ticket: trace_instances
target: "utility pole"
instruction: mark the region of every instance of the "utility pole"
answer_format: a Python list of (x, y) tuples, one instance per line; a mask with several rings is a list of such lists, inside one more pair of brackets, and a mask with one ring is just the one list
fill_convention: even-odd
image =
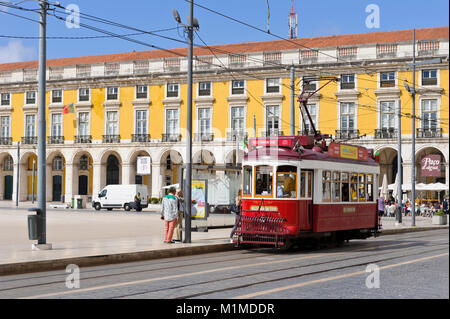
[(254, 113), (253, 118), (253, 135), (255, 139), (257, 137), (256, 132), (256, 118)]
[(411, 193), (412, 201), (411, 205), (412, 209), (411, 215), (412, 217), (411, 222), (411, 226), (415, 226), (415, 211), (416, 207), (415, 202), (415, 182), (416, 178), (415, 155), (415, 119), (416, 121), (415, 114), (416, 114), (415, 109), (415, 74), (416, 76), (415, 67), (415, 29), (413, 29), (413, 77), (412, 92), (411, 90), (412, 96), (412, 155), (411, 159), (412, 163), (411, 174)]
[(17, 163), (16, 184), (16, 207), (18, 207), (19, 201), (19, 181), (20, 163), (20, 140), (17, 145)]
[(190, 0), (190, 12), (188, 25), (181, 24), (181, 19), (178, 12), (173, 8), (173, 13), (175, 20), (187, 30), (188, 34), (188, 75), (187, 73), (188, 81), (187, 104), (187, 132), (186, 167), (185, 190), (184, 188), (185, 198), (185, 243), (191, 243), (191, 222), (192, 194), (191, 190), (192, 186), (192, 88), (193, 50), (193, 33), (194, 29), (198, 30), (199, 27), (198, 22), (193, 15), (193, 9), (194, 5), (193, 0)]
[(36, 162), (35, 164), (35, 160), (33, 157), (33, 161), (32, 176), (32, 202), (34, 205), (35, 191), (35, 168)]
[(402, 171), (401, 138), (401, 100), (399, 97), (398, 104), (397, 114), (398, 126), (398, 136), (397, 140), (398, 144), (397, 169), (398, 179), (397, 178), (398, 184), (397, 183), (398, 200), (397, 198), (398, 204), (397, 219), (397, 223), (401, 224), (402, 222)]
[(290, 68), (291, 92), (291, 97), (290, 122), (290, 134), (291, 136), (295, 136), (295, 71), (293, 61)]
[(38, 180), (37, 191), (38, 207), (37, 214), (40, 215), (41, 229), (41, 235), (37, 247), (39, 249), (51, 249), (51, 244), (46, 244), (46, 24), (47, 8), (48, 4), (46, 0), (40, 0), (40, 29), (39, 52), (39, 74), (38, 93), (39, 97), (38, 110), (38, 147), (37, 151), (38, 163)]

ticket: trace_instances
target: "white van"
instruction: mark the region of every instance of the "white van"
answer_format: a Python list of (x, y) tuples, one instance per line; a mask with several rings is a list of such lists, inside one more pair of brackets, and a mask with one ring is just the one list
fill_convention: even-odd
[(108, 210), (112, 210), (114, 208), (122, 208), (129, 212), (132, 209), (137, 209), (137, 208), (134, 202), (134, 198), (138, 192), (140, 193), (141, 199), (141, 208), (145, 208), (148, 207), (148, 193), (146, 185), (138, 185), (108, 185), (104, 188), (101, 191), (98, 195), (93, 197), (92, 206), (97, 210), (104, 208)]

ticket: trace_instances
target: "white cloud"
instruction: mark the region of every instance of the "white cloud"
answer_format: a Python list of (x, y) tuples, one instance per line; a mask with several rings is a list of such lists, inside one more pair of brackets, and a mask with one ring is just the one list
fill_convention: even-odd
[(0, 46), (0, 63), (21, 62), (35, 59), (35, 49), (31, 47), (25, 47), (21, 41), (13, 40), (8, 42), (7, 46)]

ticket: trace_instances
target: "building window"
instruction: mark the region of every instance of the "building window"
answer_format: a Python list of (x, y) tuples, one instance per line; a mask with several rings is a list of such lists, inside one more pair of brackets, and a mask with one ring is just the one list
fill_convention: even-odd
[(116, 111), (108, 111), (107, 114), (106, 133), (109, 136), (118, 135), (118, 112)]
[(422, 73), (422, 85), (437, 85), (437, 70), (423, 70)]
[(59, 137), (63, 136), (62, 129), (62, 114), (58, 113), (60, 114), (52, 114), (52, 124), (51, 129), (52, 137)]
[(384, 101), (382, 102), (381, 103), (381, 128), (388, 128), (386, 129), (394, 128), (395, 124), (395, 102), (393, 101)]
[(435, 99), (428, 99), (422, 101), (422, 128), (425, 130), (433, 130), (437, 128), (437, 100)]
[(179, 95), (179, 84), (175, 84), (171, 83), (173, 84), (167, 84), (167, 97), (178, 97)]
[(355, 104), (352, 102), (341, 103), (340, 126), (341, 131), (346, 131), (350, 132), (354, 130), (355, 128)]
[(355, 75), (353, 74), (349, 74), (345, 75), (342, 75), (341, 78), (341, 89), (354, 89), (355, 87)]
[(278, 93), (280, 92), (280, 88), (281, 82), (279, 78), (271, 78), (266, 80), (266, 93)]
[(79, 113), (78, 122), (78, 132), (80, 136), (88, 136), (90, 135), (89, 118), (89, 112), (81, 112)]
[(0, 124), (1, 126), (1, 138), (9, 138), (10, 136), (10, 116), (3, 116), (2, 115)]
[(26, 104), (36, 104), (36, 92), (34, 91), (30, 91), (26, 92)]
[(10, 104), (10, 93), (2, 93), (1, 96), (1, 105), (4, 106), (9, 106)]
[(179, 110), (177, 109), (167, 109), (166, 112), (166, 133), (169, 134), (178, 134), (179, 132)]
[(380, 87), (395, 87), (395, 72), (382, 72), (380, 75)]
[(85, 102), (90, 100), (90, 89), (88, 88), (80, 88), (79, 91), (79, 101), (81, 102)]
[(199, 131), (200, 134), (210, 134), (211, 132), (211, 109), (209, 108), (200, 108), (198, 111)]
[(210, 96), (211, 94), (211, 82), (200, 82), (199, 84), (199, 88), (198, 95), (201, 96)]
[(232, 94), (235, 95), (240, 94), (244, 94), (244, 81), (239, 80), (237, 81), (232, 81)]
[(303, 80), (303, 89), (304, 91), (308, 91), (312, 92), (317, 90), (317, 81), (305, 78)]
[(108, 87), (107, 90), (107, 100), (118, 100), (118, 87)]
[(62, 103), (62, 90), (52, 90), (52, 103)]
[(53, 163), (52, 167), (53, 171), (62, 171), (63, 169), (63, 160), (61, 156), (57, 156), (53, 159)]
[(267, 135), (270, 136), (275, 135), (279, 135), (279, 106), (267, 106), (266, 109), (267, 110), (266, 117), (266, 121)]
[(231, 124), (232, 132), (237, 134), (238, 133), (243, 133), (245, 125), (244, 121), (245, 119), (244, 111), (244, 107), (232, 107), (231, 110)]
[(25, 132), (25, 136), (28, 137), (35, 137), (35, 121), (36, 117), (33, 113), (32, 115), (26, 115), (25, 126), (26, 124)]
[(136, 98), (139, 99), (147, 99), (148, 97), (148, 86), (144, 86), (140, 85), (136, 87)]
[[(314, 133), (308, 116), (304, 108), (301, 108), (302, 122), (303, 130), (308, 134), (312, 134)], [(317, 120), (318, 114), (317, 105), (315, 104), (307, 104), (307, 107), (313, 123), (315, 128), (317, 129)]]
[(135, 134), (142, 135), (147, 134), (148, 130), (147, 125), (147, 111), (145, 110), (137, 110), (136, 113), (136, 117), (135, 130), (136, 128)]

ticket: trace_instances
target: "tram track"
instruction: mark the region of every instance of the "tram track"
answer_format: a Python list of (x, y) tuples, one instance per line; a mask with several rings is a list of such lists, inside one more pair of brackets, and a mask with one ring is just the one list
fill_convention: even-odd
[[(221, 257), (216, 255), (211, 257), (205, 256), (200, 262), (194, 257), (187, 260), (183, 260), (183, 262), (195, 261), (195, 263), (184, 263), (171, 266), (166, 266), (174, 261), (158, 262), (157, 265), (163, 265), (159, 268), (145, 269), (108, 274), (104, 274), (96, 276), (85, 276), (89, 274), (104, 271), (104, 269), (91, 269), (83, 271), (83, 281), (119, 276), (130, 275), (176, 269), (185, 267), (206, 266), (204, 265), (212, 266), (213, 264), (260, 259), (265, 259), (269, 257), (271, 253), (277, 256), (283, 255), (285, 253), (293, 253), (288, 251), (275, 251), (270, 248), (260, 248), (251, 251), (249, 254), (264, 253), (268, 255), (261, 256), (249, 255), (245, 257), (242, 256), (242, 251), (238, 251), (232, 255), (238, 257), (234, 258), (228, 258), (224, 260), (222, 256), (229, 257), (229, 254), (224, 253), (220, 253)], [(391, 247), (412, 245), (409, 242), (389, 245), (381, 245), (376, 242), (374, 247), (365, 247), (367, 242), (361, 242), (359, 243), (355, 243), (350, 247), (333, 247), (327, 252), (335, 254), (369, 251), (382, 248), (385, 249)], [(64, 277), (64, 279), (60, 280), (26, 285), (0, 289), (0, 292), (8, 291), (18, 289), (30, 288), (48, 285), (64, 284), (65, 280), (66, 274), (54, 274), (50, 275), (38, 276), (0, 281), (2, 283), (14, 282), (32, 279), (37, 280), (52, 277)], [(107, 271), (119, 271), (135, 267), (142, 267), (142, 265), (127, 265), (127, 266), (110, 269)], [(325, 249), (308, 249), (304, 252), (309, 253), (316, 251), (322, 251)], [(222, 258), (219, 260), (215, 260), (207, 262), (204, 262), (205, 259), (217, 259)], [(336, 252), (332, 252), (335, 250), (339, 250)], [(286, 259), (288, 263), (289, 258)]]
[[(254, 267), (265, 265), (294, 262), (298, 260), (307, 259), (318, 258), (326, 256), (334, 256), (352, 252), (356, 253), (361, 252), (360, 246), (359, 248), (338, 252), (330, 252), (322, 254), (318, 254), (306, 255), (299, 258), (289, 258), (280, 260), (242, 265), (232, 267), (232, 268), (239, 269)], [(340, 262), (395, 253), (392, 249), (388, 251), (378, 252), (375, 255), (372, 253), (361, 256), (347, 257), (335, 260), (323, 261), (281, 268), (276, 270), (276, 272), (293, 270), (304, 267), (311, 267)], [(442, 244), (426, 245), (423, 249), (412, 254), (408, 254), (398, 255), (386, 258), (378, 258), (372, 262), (378, 262), (387, 261), (401, 258), (405, 258), (430, 252), (441, 251), (448, 248), (441, 246), (448, 246), (448, 242)], [(155, 293), (162, 290), (180, 289), (216, 282), (217, 279), (199, 282), (183, 285), (179, 285), (169, 288), (148, 290), (134, 294), (127, 294), (111, 297), (114, 298), (123, 298)], [(266, 281), (267, 283), (309, 275), (318, 274), (326, 272), (354, 267), (368, 264), (367, 260), (366, 262), (328, 269), (317, 272), (312, 272), (300, 275), (283, 277)], [(143, 283), (157, 281), (165, 279), (171, 279), (171, 276), (164, 278), (156, 278), (128, 283), (119, 283), (115, 285), (107, 285), (87, 288), (87, 291), (91, 291)], [(258, 275), (263, 275), (269, 272), (273, 272), (273, 270), (268, 270), (249, 275), (245, 274), (224, 278), (219, 280), (223, 281)], [(220, 289), (216, 291), (211, 291), (206, 294), (203, 292), (199, 294), (183, 296), (179, 298), (193, 298), (204, 295), (209, 295), (213, 293), (223, 291)], [(174, 278), (180, 278), (188, 276), (193, 276), (202, 274), (204, 272), (198, 272), (174, 276)], [(226, 267), (208, 271), (210, 273), (222, 270), (230, 270), (230, 267)], [(265, 282), (264, 280), (257, 283), (242, 285), (243, 288)], [(377, 246), (375, 247), (369, 247), (363, 251), (375, 250), (381, 247)], [(399, 244), (389, 245), (392, 248), (406, 245), (404, 243)], [(55, 296), (68, 294), (67, 292), (49, 294)], [(267, 258), (267, 256), (260, 256), (259, 259)], [(240, 287), (226, 288), (229, 289), (239, 289)], [(83, 278), (83, 281), (95, 278)], [(20, 289), (20, 287), (8, 289), (10, 290)], [(44, 283), (40, 285), (50, 285), (50, 283)], [(106, 277), (104, 276), (98, 276), (96, 278)], [(69, 292), (70, 293), (77, 293), (77, 291)], [(124, 274), (117, 274), (118, 277)], [(228, 261), (219, 261), (223, 263)], [(429, 248), (435, 247), (434, 250)], [(42, 297), (38, 295), (36, 298)]]

